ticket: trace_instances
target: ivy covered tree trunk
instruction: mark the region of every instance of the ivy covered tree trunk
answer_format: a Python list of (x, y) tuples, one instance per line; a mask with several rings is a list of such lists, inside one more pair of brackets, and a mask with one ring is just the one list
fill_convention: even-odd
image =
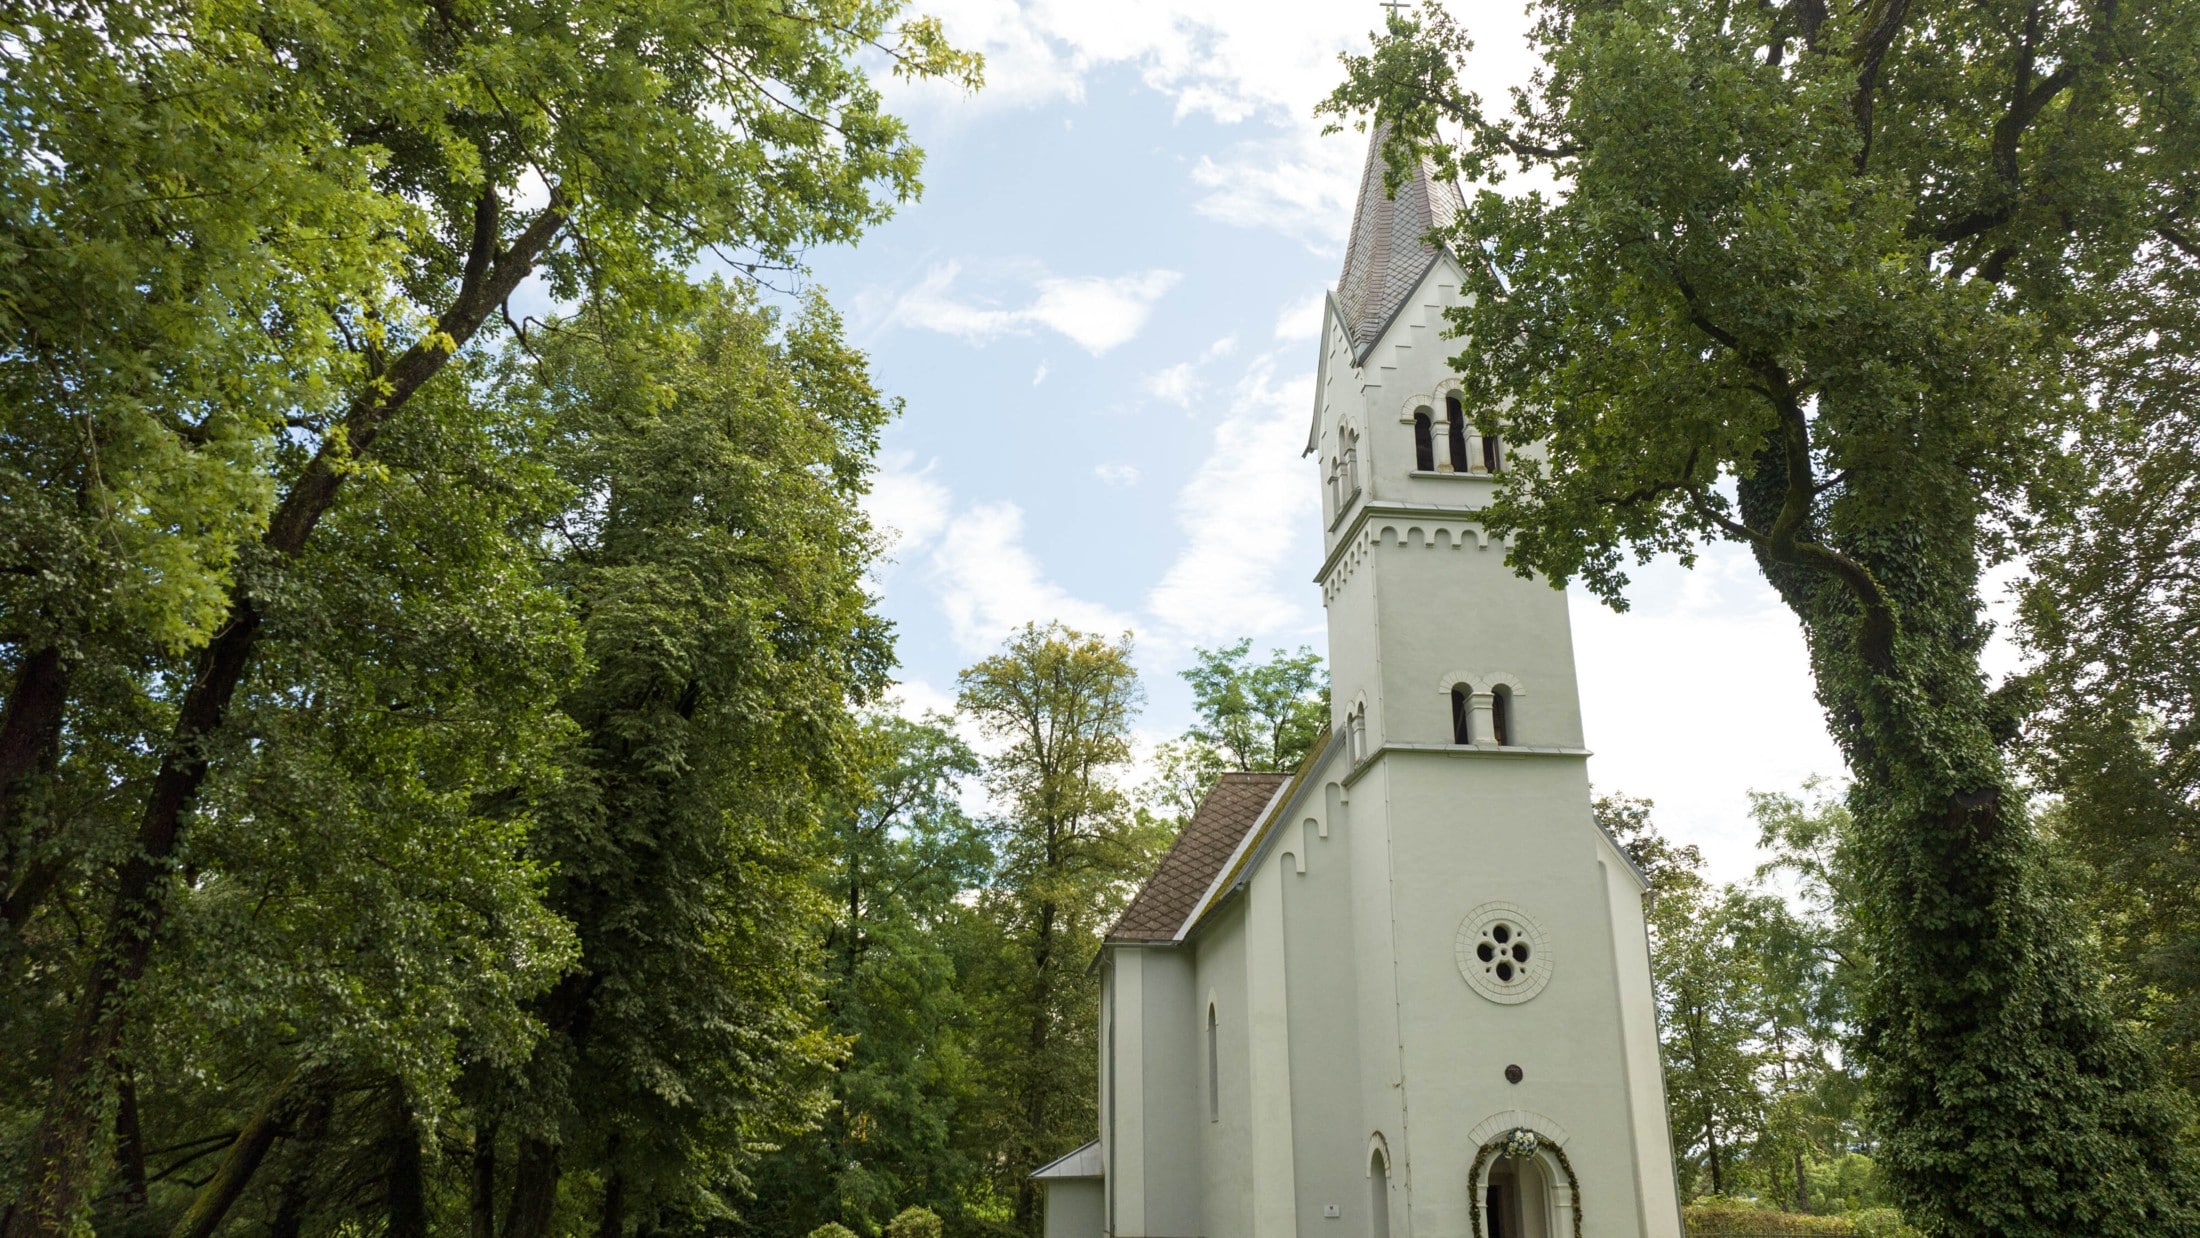
[[(1860, 1038), (1868, 1062), (1880, 1161), (1906, 1185), (1909, 1212), (1932, 1233), (2195, 1233), (2195, 1183), (2179, 1144), (2181, 1116), (2140, 1045), (2112, 1023), (2082, 924), (2048, 884), (2043, 841), (2028, 819), (2003, 746), (2015, 735), (2009, 705), (1988, 693), (1978, 660), (1989, 630), (1979, 612), (1976, 515), (1956, 469), (1926, 461), (1912, 480), (1915, 502), (1891, 511), (1856, 502), (1830, 504), (1819, 536), (1861, 566), (1879, 593), (1862, 602), (1847, 584), (1758, 547), (1759, 562), (1806, 630), (1820, 700), (1856, 781), (1850, 795), (1862, 905), (1855, 909), (1873, 953)], [(1812, 480), (1790, 478), (1785, 451), (1769, 446), (1740, 491), (1742, 519), (1753, 528), (1772, 528), (1783, 500)], [(1884, 607), (1894, 622), (1873, 622), (1872, 607)], [(1981, 1154), (1992, 1149), (2022, 1149), (2022, 1157)]]

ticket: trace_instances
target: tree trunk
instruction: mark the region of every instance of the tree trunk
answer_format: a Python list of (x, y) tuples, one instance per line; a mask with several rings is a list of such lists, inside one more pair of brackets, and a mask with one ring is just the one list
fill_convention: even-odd
[(496, 1238), (495, 1217), (496, 1159), (497, 1129), (494, 1124), (477, 1124), (475, 1129), (471, 1165), (469, 1238)]
[(120, 1062), (115, 1065), (118, 1102), (115, 1123), (115, 1161), (119, 1181), (124, 1228), (133, 1230), (144, 1214), (148, 1200), (146, 1161), (133, 1069), (127, 1062)]
[[(208, 748), (250, 666), (262, 625), (246, 579), (232, 586), (229, 616), (199, 658), (141, 818), (136, 848), (121, 868), (111, 909), (66, 1042), (58, 1058), (44, 1113), (28, 1144), (30, 1193), (8, 1218), (4, 1238), (62, 1238), (70, 1232), (88, 1194), (102, 1081), (98, 1067), (114, 1049), (127, 992), (144, 973), (166, 916), (167, 879), (187, 815), (210, 770)], [(336, 499), (350, 459), (366, 455), (390, 418), (472, 338), (493, 309), (507, 299), (553, 241), (565, 221), (563, 198), (554, 191), (549, 205), (500, 257), (496, 252), (498, 201), (492, 188), (480, 199), (466, 281), (433, 332), (402, 354), (349, 406), (340, 428), (308, 464), (273, 514), (262, 542), (274, 564), (293, 562)]]
[(288, 1132), (293, 1122), (314, 1100), (321, 1087), (319, 1072), (300, 1070), (289, 1077), (255, 1112), (232, 1142), (223, 1162), (170, 1232), (170, 1238), (210, 1238), (249, 1183), (275, 1142)]
[(288, 1153), (289, 1166), (279, 1188), (276, 1208), (270, 1224), (269, 1238), (299, 1238), (311, 1199), (312, 1177), (321, 1144), (325, 1137), (334, 1101), (333, 1090), (321, 1087), (307, 1103)]
[(547, 1238), (553, 1217), (560, 1173), (557, 1146), (532, 1137), (522, 1137), (518, 1143), (512, 1199), (507, 1212), (504, 1238)]
[(1712, 1181), (1712, 1192), (1716, 1197), (1726, 1195), (1722, 1151), (1717, 1134), (1716, 1121), (1706, 1123), (1708, 1151), (1707, 1159)]
[[(1041, 904), (1034, 951), (1033, 1006), (1027, 1044), (1031, 1057), (1025, 1115), (1028, 1140), (1036, 1152), (1038, 1141), (1045, 1136), (1049, 1096), (1045, 1052), (1047, 1047), (1051, 997), (1049, 981), (1053, 960), (1057, 906), (1050, 901)], [(1017, 1229), (1027, 1234), (1036, 1233), (1040, 1219), (1041, 1203), (1037, 1187), (1024, 1172), (1018, 1172), (1015, 1211)]]
[[(1802, 533), (1838, 545), (1863, 576), (1807, 568), (1758, 544), (1764, 572), (1805, 626), (1819, 699), (1856, 780), (1850, 792), (1856, 860), (1866, 875), (1857, 916), (1871, 957), (1859, 1037), (1879, 1113), (1880, 1161), (1913, 1223), (1949, 1236), (2182, 1233), (2195, 1188), (2178, 1160), (2178, 1121), (2145, 1053), (2110, 1020), (2083, 930), (2052, 892), (2042, 845), (2011, 779), (1978, 660), (1988, 633), (1977, 595), (1979, 528), (1966, 481), (1952, 462), (1916, 461), (1899, 512), (1839, 498)], [(1744, 522), (1761, 530), (1809, 483), (1774, 440), (1739, 487)]]
[(36, 797), (32, 774), (51, 770), (57, 759), (72, 669), (57, 647), (46, 647), (26, 656), (0, 715), (0, 918), (20, 932), (32, 912), (67, 869), (59, 857), (40, 854), (43, 831), (33, 828), (31, 806)]
[(387, 1238), (427, 1238), (428, 1230), (425, 1177), (419, 1132), (402, 1081), (392, 1079), (388, 1092), (385, 1139), (386, 1155), (386, 1194)]
[(605, 1184), (598, 1230), (598, 1238), (623, 1238), (625, 1230), (625, 1182), (622, 1174), (614, 1169), (609, 1175)]

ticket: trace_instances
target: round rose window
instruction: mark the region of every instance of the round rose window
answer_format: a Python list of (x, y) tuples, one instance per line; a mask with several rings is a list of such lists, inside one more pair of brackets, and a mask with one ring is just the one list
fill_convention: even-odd
[(1515, 1004), (1533, 998), (1548, 983), (1551, 967), (1550, 948), (1540, 928), (1515, 905), (1508, 902), (1488, 902), (1472, 910), (1461, 923), (1455, 941), (1455, 959), (1463, 977), (1479, 994), (1501, 1004)]

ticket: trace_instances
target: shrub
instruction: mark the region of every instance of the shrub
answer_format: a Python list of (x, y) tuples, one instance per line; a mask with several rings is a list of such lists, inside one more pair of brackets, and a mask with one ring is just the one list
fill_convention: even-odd
[(859, 1238), (854, 1232), (846, 1227), (836, 1222), (827, 1222), (810, 1231), (806, 1238)]
[(1684, 1228), (1689, 1238), (1838, 1238), (1851, 1238), (1858, 1233), (1847, 1218), (1782, 1212), (1731, 1201), (1693, 1203), (1683, 1209)]
[(1856, 1235), (1860, 1238), (1922, 1238), (1922, 1232), (1906, 1224), (1900, 1212), (1893, 1208), (1873, 1208), (1856, 1212), (1852, 1218)]
[(942, 1221), (940, 1217), (928, 1209), (921, 1206), (913, 1206), (903, 1210), (889, 1221), (885, 1228), (885, 1238), (942, 1238)]

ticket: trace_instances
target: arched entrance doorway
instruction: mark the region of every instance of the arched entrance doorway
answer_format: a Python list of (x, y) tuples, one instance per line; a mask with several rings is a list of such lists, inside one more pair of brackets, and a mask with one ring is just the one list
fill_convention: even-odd
[(1486, 1238), (1553, 1238), (1549, 1203), (1550, 1191), (1542, 1166), (1536, 1160), (1520, 1161), (1502, 1158), (1490, 1169), (1482, 1189)]
[(1578, 1181), (1562, 1147), (1527, 1128), (1515, 1128), (1487, 1141), (1478, 1151), (1469, 1174), (1471, 1238), (1581, 1238)]

